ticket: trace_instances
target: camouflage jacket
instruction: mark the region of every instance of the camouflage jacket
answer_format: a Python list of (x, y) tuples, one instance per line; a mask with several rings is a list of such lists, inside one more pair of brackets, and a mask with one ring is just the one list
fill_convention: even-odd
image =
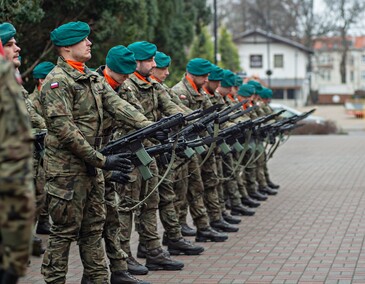
[(176, 84), (172, 89), (179, 97), (183, 104), (189, 108), (193, 110), (200, 109), (198, 108), (205, 109), (206, 109), (212, 106), (212, 102), (210, 100), (208, 96), (203, 90), (202, 88), (197, 92), (194, 88), (186, 78), (185, 74), (181, 81)]
[(32, 158), (33, 152), (33, 137), (31, 133), (31, 127), (29, 117), (23, 97), (21, 87), (15, 79), (15, 73), (12, 64), (0, 59), (0, 146), (0, 193), (16, 195), (33, 189), (33, 173), (32, 175), (33, 162)]
[(48, 132), (45, 141), (46, 154), (44, 160), (44, 168), (48, 176), (87, 175), (86, 163), (96, 167), (102, 167), (105, 163), (105, 157), (95, 150), (101, 145), (103, 131), (104, 111), (108, 112), (113, 118), (134, 128), (143, 128), (151, 123), (131, 105), (120, 99), (105, 80), (96, 73), (91, 71), (86, 66), (84, 74), (73, 68), (60, 56), (56, 66), (48, 75), (41, 90), (41, 103), (47, 126)]
[(41, 94), (40, 90), (38, 90), (37, 86), (36, 86), (31, 94), (28, 95), (29, 100), (31, 101), (34, 107), (35, 112), (41, 116), (43, 116), (41, 104), (40, 99), (40, 94)]
[(137, 108), (141, 112), (151, 121), (155, 122), (161, 119), (162, 115), (169, 116), (178, 113), (183, 113), (184, 111), (177, 105), (173, 102), (170, 97), (167, 93), (165, 89), (155, 80), (150, 78), (149, 77), (150, 81), (144, 80), (136, 76), (136, 74), (131, 74), (129, 79), (127, 79), (121, 87), (119, 93), (119, 95)]
[(37, 129), (45, 129), (46, 127), (45, 121), (40, 113), (38, 113), (32, 101), (30, 100), (29, 95), (26, 89), (22, 86), (21, 85), (23, 95), (25, 102), (27, 110), (30, 116), (32, 127), (32, 128)]
[(161, 85), (169, 95), (172, 101), (177, 105), (183, 110), (185, 114), (188, 114), (192, 112), (192, 110), (183, 104), (181, 100), (179, 98), (177, 94), (169, 87), (165, 84), (164, 83), (160, 83)]

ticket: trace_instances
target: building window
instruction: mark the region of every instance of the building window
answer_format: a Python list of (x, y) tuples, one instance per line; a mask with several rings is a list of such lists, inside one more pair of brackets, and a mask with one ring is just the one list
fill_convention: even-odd
[(284, 66), (283, 58), (283, 54), (275, 54), (274, 57), (274, 68), (283, 68)]
[(264, 56), (260, 55), (257, 55), (258, 54), (254, 55), (250, 55), (250, 68), (262, 68), (263, 66), (263, 61), (262, 57)]
[(354, 82), (354, 71), (351, 71), (350, 74), (350, 81), (353, 82)]
[(361, 74), (361, 80), (364, 81), (365, 81), (365, 71), (362, 71)]
[(365, 64), (365, 55), (363, 55), (361, 56), (362, 60), (361, 59), (362, 64)]
[(295, 99), (295, 89), (288, 89), (287, 92), (287, 99)]
[(273, 99), (284, 99), (284, 93), (283, 89), (273, 89)]

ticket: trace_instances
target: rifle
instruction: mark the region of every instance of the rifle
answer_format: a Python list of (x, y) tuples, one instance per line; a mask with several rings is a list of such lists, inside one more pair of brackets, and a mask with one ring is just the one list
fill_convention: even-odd
[(250, 107), (245, 110), (240, 110), (236, 112), (231, 115), (227, 115), (223, 117), (219, 118), (218, 123), (221, 124), (227, 122), (225, 121), (233, 120), (250, 112), (259, 107), (256, 105), (251, 107)]
[(35, 141), (34, 139), (34, 142), (35, 152), (37, 155), (41, 155), (45, 148), (44, 143), (45, 136), (47, 135), (47, 131), (41, 131), (34, 134)]

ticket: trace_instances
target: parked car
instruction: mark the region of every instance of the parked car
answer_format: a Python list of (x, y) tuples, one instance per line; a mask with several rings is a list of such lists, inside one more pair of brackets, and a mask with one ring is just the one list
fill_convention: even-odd
[[(297, 123), (302, 124), (302, 126), (295, 129), (290, 133), (295, 134), (311, 135), (316, 134), (332, 134), (339, 133), (335, 122), (327, 120), (321, 117), (313, 115), (309, 115), (309, 116)], [(280, 115), (283, 117), (290, 117), (295, 115), (299, 115), (304, 114), (300, 111), (282, 104), (274, 103), (270, 103), (271, 108), (275, 111), (287, 110)]]

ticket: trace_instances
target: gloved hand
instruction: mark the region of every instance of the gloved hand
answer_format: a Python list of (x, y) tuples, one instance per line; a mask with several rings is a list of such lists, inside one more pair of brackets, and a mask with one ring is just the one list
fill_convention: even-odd
[(111, 177), (110, 176), (110, 181), (115, 182), (121, 184), (127, 184), (130, 180), (130, 179), (129, 175), (124, 173), (125, 172), (117, 171), (113, 171)]
[(199, 122), (195, 122), (192, 124), (195, 131), (196, 132), (198, 133), (203, 131), (206, 130), (206, 126), (203, 124)]
[(105, 170), (113, 171), (114, 170), (116, 171), (120, 171), (124, 173), (130, 173), (133, 169), (133, 167), (131, 162), (129, 159), (125, 158), (125, 154), (121, 153), (122, 154), (118, 154), (107, 156), (106, 161), (103, 168)]
[(170, 129), (165, 129), (161, 131), (156, 131), (156, 134), (155, 132), (154, 138), (161, 142), (163, 142), (167, 140), (168, 139), (168, 135), (170, 131)]

